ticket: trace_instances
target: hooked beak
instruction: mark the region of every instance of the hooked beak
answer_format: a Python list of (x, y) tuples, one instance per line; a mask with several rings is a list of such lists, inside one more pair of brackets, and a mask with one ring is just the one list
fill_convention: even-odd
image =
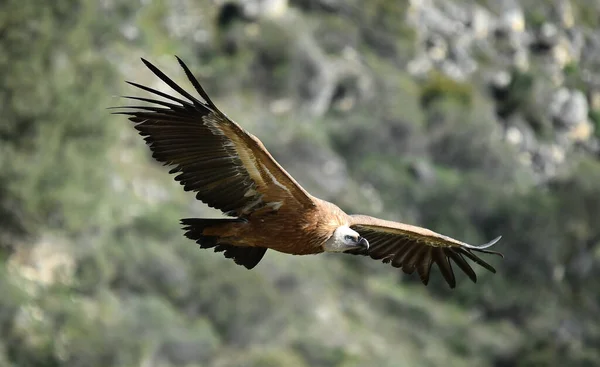
[(369, 243), (366, 238), (362, 237), (359, 237), (359, 241), (357, 243), (358, 247), (362, 249), (368, 250), (369, 248)]

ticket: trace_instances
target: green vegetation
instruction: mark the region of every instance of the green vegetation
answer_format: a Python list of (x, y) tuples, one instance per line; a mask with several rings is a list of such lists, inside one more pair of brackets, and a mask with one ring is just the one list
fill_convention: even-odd
[(455, 102), (468, 108), (472, 102), (473, 88), (470, 84), (458, 82), (443, 74), (438, 72), (434, 72), (428, 78), (423, 88), (421, 98), (421, 103), (426, 110), (433, 102), (440, 100), (455, 100)]
[[(289, 1), (296, 7), (289, 18), (238, 20), (221, 29), (215, 23), (219, 8), (212, 2), (58, 0), (53, 2), (7, 0), (0, 5), (0, 336), (0, 366), (368, 366), (527, 366), (550, 365), (587, 366), (600, 365), (600, 283), (593, 281), (600, 276), (600, 160), (586, 149), (565, 149), (565, 163), (542, 179), (533, 164), (524, 163), (523, 152), (503, 138), (504, 123), (524, 120), (549, 142), (557, 137), (539, 97), (548, 83), (540, 71), (512, 71), (510, 83), (500, 96), (492, 96), (479, 75), (466, 82), (456, 81), (436, 70), (419, 79), (408, 74), (404, 65), (419, 52), (417, 32), (403, 21), (409, 1), (350, 1), (336, 9), (317, 5), (317, 1)], [(277, 159), (315, 195), (340, 203), (343, 209), (418, 224), (476, 244), (504, 235), (497, 247), (506, 259), (488, 258), (499, 271), (495, 275), (478, 271), (477, 285), (459, 275), (457, 290), (450, 291), (435, 270), (429, 286), (388, 266), (367, 259), (333, 255), (294, 257), (271, 253), (251, 272), (183, 238), (178, 222), (181, 217), (217, 215), (182, 191), (162, 167), (151, 161), (147, 149), (123, 116), (112, 116), (107, 108), (126, 102), (113, 96), (138, 93), (122, 81), (131, 80), (158, 87), (138, 57), (151, 59), (177, 81), (185, 81), (172, 54), (183, 57), (220, 108), (261, 139)], [(328, 109), (316, 117), (310, 112), (316, 93), (328, 87), (318, 74), (347, 63), (356, 67), (335, 82)], [(566, 86), (585, 89), (579, 64), (565, 67)], [(309, 59), (310, 47), (320, 47), (323, 66)], [(600, 135), (600, 113), (590, 108), (589, 117)], [(585, 23), (596, 24), (598, 19), (575, 8)], [(536, 10), (526, 16), (541, 23), (547, 13)]]

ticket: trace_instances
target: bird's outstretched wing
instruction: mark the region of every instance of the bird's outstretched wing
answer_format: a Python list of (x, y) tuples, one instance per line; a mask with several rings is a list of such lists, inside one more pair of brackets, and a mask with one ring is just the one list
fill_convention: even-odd
[(363, 215), (352, 215), (350, 227), (368, 240), (370, 245), (368, 250), (353, 251), (348, 253), (359, 255), (365, 255), (377, 260), (381, 260), (403, 270), (406, 274), (411, 274), (416, 270), (423, 284), (428, 285), (432, 264), (437, 264), (444, 278), (452, 289), (457, 285), (451, 263), (454, 262), (475, 283), (478, 277), (465, 258), (469, 259), (493, 273), (497, 272), (492, 266), (477, 256), (474, 252), (503, 255), (497, 252), (485, 249), (496, 243), (501, 237), (495, 239), (481, 246), (473, 246), (424, 228), (401, 223), (383, 220)]
[(310, 207), (315, 205), (311, 196), (280, 166), (257, 138), (244, 130), (218, 109), (185, 64), (177, 58), (187, 77), (202, 100), (197, 99), (178, 85), (151, 63), (143, 59), (143, 63), (158, 77), (184, 98), (182, 99), (133, 82), (127, 83), (165, 99), (163, 100), (128, 96), (124, 98), (150, 103), (150, 105), (118, 107), (127, 109), (116, 113), (128, 116), (151, 149), (155, 159), (167, 165), (173, 166), (169, 173), (177, 173), (175, 179), (183, 185), (186, 191), (195, 191), (197, 199), (229, 215), (242, 217), (262, 208), (278, 209), (284, 205), (293, 205), (297, 207)]

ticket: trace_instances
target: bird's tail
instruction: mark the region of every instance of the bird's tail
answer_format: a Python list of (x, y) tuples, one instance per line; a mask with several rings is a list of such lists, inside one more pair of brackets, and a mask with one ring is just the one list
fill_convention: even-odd
[(204, 235), (207, 228), (215, 229), (217, 227), (223, 227), (224, 229), (232, 224), (244, 223), (246, 220), (239, 218), (187, 218), (181, 220), (182, 229), (186, 231), (184, 235), (199, 244), (201, 248), (214, 248), (214, 252), (224, 252), (224, 257), (233, 259), (237, 265), (242, 265), (248, 269), (254, 268), (260, 261), (264, 255), (267, 249), (260, 247), (250, 247), (238, 246), (227, 243), (227, 239), (216, 235)]

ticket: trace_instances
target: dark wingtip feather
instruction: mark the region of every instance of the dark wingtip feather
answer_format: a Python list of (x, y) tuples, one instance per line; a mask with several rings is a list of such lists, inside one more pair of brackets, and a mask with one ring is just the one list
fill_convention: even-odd
[(462, 256), (459, 252), (457, 252), (452, 249), (448, 249), (447, 251), (447, 255), (451, 258), (472, 281), (474, 283), (478, 282), (477, 281), (477, 276), (475, 272)]
[(502, 258), (504, 258), (504, 255), (501, 253), (496, 251), (486, 250), (479, 250), (473, 249), (476, 251), (477, 251), (488, 254), (497, 255), (501, 257)]
[(432, 255), (433, 249), (428, 247), (423, 253), (418, 265), (417, 270), (422, 283), (426, 286), (428, 285), (431, 271), (431, 268), (433, 264), (433, 259)]
[(461, 254), (468, 257), (469, 259), (488, 270), (489, 271), (495, 274), (496, 273), (496, 269), (492, 266), (474, 254), (468, 249), (463, 249), (463, 251), (461, 251)]
[(175, 56), (179, 64), (184, 71), (188, 79), (195, 89), (205, 101), (208, 105), (210, 107), (215, 110), (218, 110), (216, 106), (209, 97), (205, 90), (194, 76), (190, 70), (184, 62), (176, 55)]
[(164, 106), (174, 110), (181, 109), (182, 105), (175, 104), (160, 100), (148, 98), (132, 96), (128, 96), (124, 95), (119, 97), (132, 100), (135, 100), (145, 102), (152, 103)]
[(145, 66), (154, 72), (154, 69), (157, 69), (153, 64), (144, 58), (142, 57), (140, 57), (141, 61), (145, 64)]
[(193, 105), (189, 102), (185, 101), (152, 88), (130, 81), (125, 81), (126, 83), (143, 90), (171, 100), (181, 104), (181, 105), (186, 106), (192, 107), (195, 105)]
[(447, 256), (441, 248), (437, 248), (433, 253), (433, 259), (437, 264), (444, 278), (451, 288), (455, 288), (456, 284), (456, 280), (452, 269), (452, 265)]
[(174, 90), (191, 101), (196, 105), (204, 106), (201, 102), (196, 98), (186, 91), (176, 83), (158, 68), (148, 61), (143, 58), (141, 58), (142, 61), (146, 66), (149, 69), (159, 78), (168, 85)]

